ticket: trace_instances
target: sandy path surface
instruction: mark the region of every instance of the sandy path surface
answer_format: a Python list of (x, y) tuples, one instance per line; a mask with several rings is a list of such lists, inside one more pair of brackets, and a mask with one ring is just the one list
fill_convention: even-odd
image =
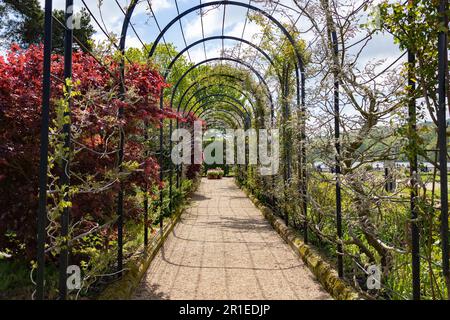
[(194, 196), (192, 205), (183, 215), (181, 220), (154, 259), (133, 299), (193, 299), (198, 300), (209, 299), (213, 300), (258, 299), (305, 300), (330, 299), (330, 297), (315, 279), (311, 272), (272, 228), (257, 209), (246, 196), (234, 183), (233, 179), (213, 180), (204, 179), (198, 191)]

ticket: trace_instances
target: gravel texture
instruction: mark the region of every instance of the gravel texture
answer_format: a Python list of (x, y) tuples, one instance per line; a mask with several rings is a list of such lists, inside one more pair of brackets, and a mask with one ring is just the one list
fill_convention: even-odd
[(180, 300), (186, 299), (201, 300), (258, 300), (262, 299), (275, 300), (311, 300), (332, 299), (329, 295), (314, 278), (311, 272), (272, 228), (259, 211), (236, 185), (233, 180), (225, 178), (221, 180), (203, 180), (198, 191), (194, 194), (192, 206), (187, 210), (154, 259), (133, 298), (145, 300), (163, 299)]

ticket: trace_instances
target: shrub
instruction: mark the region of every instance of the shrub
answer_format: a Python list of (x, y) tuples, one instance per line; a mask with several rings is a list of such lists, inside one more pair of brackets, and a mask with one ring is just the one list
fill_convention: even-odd
[[(73, 55), (73, 80), (65, 83), (72, 87), (73, 103), (71, 107), (72, 137), (73, 143), (71, 155), (71, 221), (77, 225), (72, 231), (72, 237), (114, 218), (117, 200), (117, 192), (121, 182), (125, 189), (125, 219), (133, 219), (139, 216), (142, 206), (136, 200), (136, 189), (156, 190), (152, 186), (163, 186), (159, 179), (159, 164), (155, 158), (146, 156), (146, 141), (142, 138), (148, 126), (159, 124), (161, 119), (180, 117), (170, 109), (160, 110), (157, 98), (162, 87), (166, 86), (161, 76), (149, 65), (133, 63), (127, 65), (125, 82), (127, 89), (126, 97), (121, 97), (119, 91), (119, 64), (111, 56), (103, 59), (111, 73), (90, 55), (76, 51)], [(2, 208), (0, 215), (0, 252), (26, 256), (30, 259), (35, 257), (36, 237), (36, 221), (38, 202), (39, 138), (41, 119), (42, 71), (43, 53), (42, 46), (31, 46), (24, 51), (14, 44), (4, 59), (0, 55), (0, 201)], [(63, 91), (64, 83), (55, 79), (63, 79), (63, 56), (53, 54), (51, 67), (52, 73), (51, 124), (49, 162), (49, 217), (57, 222), (62, 201), (59, 179), (62, 155), (59, 149), (63, 136), (61, 129), (67, 120), (63, 116), (67, 98)], [(120, 139), (120, 129), (125, 133), (124, 164), (120, 173), (117, 165), (117, 150)], [(59, 233), (58, 224), (50, 223), (48, 231), (50, 240), (54, 242)], [(118, 108), (124, 108), (124, 117), (118, 120)], [(109, 237), (109, 231), (102, 236)]]

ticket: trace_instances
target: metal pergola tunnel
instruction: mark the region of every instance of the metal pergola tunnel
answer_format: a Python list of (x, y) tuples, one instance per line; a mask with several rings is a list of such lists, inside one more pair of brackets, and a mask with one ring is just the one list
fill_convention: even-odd
[[(311, 74), (306, 67), (308, 58), (299, 47), (292, 30), (302, 30), (301, 20), (306, 13), (289, 1), (208, 1), (189, 1), (190, 8), (182, 11), (176, 1), (177, 16), (163, 27), (152, 9), (152, 1), (131, 0), (125, 8), (116, 0), (110, 0), (107, 4), (118, 6), (123, 14), (122, 31), (117, 41), (110, 39), (120, 57), (119, 70), (111, 70), (102, 57), (86, 49), (96, 62), (114, 76), (122, 96), (127, 95), (127, 40), (131, 35), (139, 40), (150, 62), (158, 55), (158, 48), (166, 49), (170, 59), (163, 68), (162, 78), (166, 81), (170, 80), (170, 86), (161, 88), (158, 104), (161, 110), (172, 110), (184, 115), (191, 115), (204, 120), (208, 126), (225, 126), (246, 129), (281, 128), (281, 139), (286, 146), (292, 145), (291, 139), (297, 139), (298, 147), (284, 147), (282, 154), (282, 171), (269, 184), (278, 179), (286, 189), (293, 180), (297, 180), (295, 197), (299, 200), (300, 221), (291, 222), (274, 197), (266, 200), (289, 224), (293, 222), (307, 244), (316, 231), (315, 222), (309, 215), (317, 205), (309, 187), (311, 173), (315, 168), (308, 162), (313, 150), (307, 145), (312, 138), (308, 131), (308, 114), (313, 108), (308, 99), (308, 78)], [(70, 91), (68, 80), (73, 77), (72, 62), (75, 44), (82, 47), (82, 42), (74, 35), (74, 31), (53, 15), (53, 0), (45, 0), (44, 48), (39, 181), (39, 209), (37, 215), (37, 247), (36, 299), (45, 299), (45, 277), (46, 269), (48, 210), (48, 159), (50, 142), (52, 82), (58, 81)], [(335, 59), (329, 62), (333, 86), (330, 95), (334, 123), (330, 124), (334, 137), (331, 153), (334, 161), (329, 178), (333, 183), (331, 202), (335, 234), (327, 245), (334, 248), (336, 269), (340, 278), (345, 278), (345, 259), (353, 259), (353, 255), (344, 249), (347, 230), (343, 204), (349, 201), (341, 183), (343, 168), (343, 138), (347, 133), (342, 130), (343, 91), (339, 68), (332, 65), (340, 59), (341, 39), (335, 28), (323, 31), (329, 35)], [(439, 34), (438, 52), (439, 56), (438, 84), (439, 108), (436, 113), (439, 125), (437, 129), (438, 142), (439, 202), (441, 271), (444, 279), (450, 284), (448, 209), (448, 160), (447, 127), (448, 39), (447, 31), (441, 30)], [(410, 260), (412, 296), (407, 299), (420, 299), (422, 282), (420, 244), (422, 231), (418, 223), (419, 214), (417, 207), (419, 188), (415, 182), (419, 168), (419, 155), (416, 150), (409, 158), (409, 178), (413, 187), (407, 197), (409, 204), (408, 237), (410, 241)], [(159, 161), (159, 180), (168, 182), (169, 210), (172, 210), (173, 192), (180, 189), (184, 177), (182, 165), (162, 165), (172, 146), (171, 136), (174, 129), (188, 126), (175, 119), (159, 121), (159, 149), (154, 151)], [(278, 69), (278, 62), (263, 44), (263, 35), (260, 42), (250, 41), (245, 37), (246, 27), (253, 15), (259, 15), (271, 29), (279, 33), (284, 40), (278, 47), (292, 50), (292, 74)], [(182, 22), (189, 16), (218, 9), (223, 10), (222, 25), (218, 34), (208, 36), (202, 29), (202, 39), (188, 44)], [(59, 244), (59, 300), (67, 299), (67, 269), (70, 264), (70, 221), (71, 213), (69, 205), (61, 213), (59, 235), (63, 241)], [(124, 214), (128, 210), (124, 196), (128, 191), (126, 184), (120, 183), (115, 204), (117, 219), (114, 223), (117, 239), (116, 276), (120, 277), (124, 271), (124, 247), (125, 243)], [(146, 7), (157, 27), (157, 37), (149, 44), (144, 43), (133, 21), (134, 13), (139, 6)], [(64, 28), (64, 81), (52, 76), (52, 35), (55, 28)], [(232, 8), (246, 9), (241, 37), (226, 34), (227, 11)], [(65, 0), (65, 21), (72, 18), (74, 4), (84, 7), (107, 39), (112, 37), (92, 13), (90, 1)], [(60, 182), (66, 189), (65, 200), (70, 201), (70, 162), (67, 157), (63, 161)], [(417, 124), (417, 97), (408, 100), (408, 125), (414, 131)], [(176, 31), (185, 46), (173, 57), (167, 39), (168, 35)], [(224, 43), (232, 43), (238, 47), (247, 46), (255, 56), (253, 61), (240, 52), (234, 55), (228, 55)], [(117, 167), (120, 172), (124, 164), (125, 133), (122, 129), (117, 150)], [(147, 195), (143, 203), (145, 213), (141, 218), (145, 229), (145, 247), (149, 244), (148, 226), (149, 200)], [(257, 86), (253, 91), (237, 73), (227, 72), (231, 68), (245, 72)], [(207, 52), (207, 43), (221, 41), (221, 54), (213, 56)], [(285, 129), (294, 113), (298, 118), (300, 131), (293, 133)], [(65, 148), (70, 149), (72, 145), (71, 134), (72, 130), (70, 122), (64, 126)], [(293, 18), (290, 25), (277, 19), (276, 11), (281, 9), (287, 11)], [(189, 68), (174, 76), (174, 68), (181, 58), (189, 60)], [(197, 71), (206, 66), (224, 66), (219, 72), (203, 75)], [(192, 61), (190, 52), (204, 48), (204, 59)], [(401, 55), (411, 64), (415, 64), (415, 53), (407, 50)], [(448, 1), (440, 0), (440, 13), (448, 11)], [(127, 110), (120, 106), (117, 116), (119, 120), (123, 118)], [(69, 98), (65, 117), (71, 117), (71, 96)], [(264, 101), (266, 109), (264, 113), (258, 109), (257, 101)], [(275, 75), (268, 76), (263, 66), (276, 70)], [(163, 207), (164, 193), (159, 190), (159, 205)], [(416, 83), (410, 74), (409, 86), (414, 88)], [(226, 92), (234, 92), (243, 99), (237, 99)], [(158, 227), (163, 228), (164, 219), (160, 218)], [(273, 78), (281, 81), (275, 89)], [(258, 66), (257, 61), (262, 61), (263, 68)], [(195, 80), (191, 83), (186, 81), (188, 77)], [(443, 23), (449, 24), (443, 14)]]

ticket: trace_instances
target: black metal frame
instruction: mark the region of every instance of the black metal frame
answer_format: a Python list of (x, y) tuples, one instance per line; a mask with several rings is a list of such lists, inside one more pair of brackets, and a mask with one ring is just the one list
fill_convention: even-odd
[(207, 86), (201, 87), (198, 90), (192, 94), (184, 106), (183, 110), (187, 109), (186, 108), (194, 98), (196, 98), (199, 93), (214, 87), (218, 86), (222, 88), (228, 88), (233, 90), (242, 95), (249, 103), (251, 105), (254, 112), (256, 110), (253, 102), (245, 92), (234, 86), (222, 83), (215, 83), (217, 84), (212, 84)]
[[(193, 82), (185, 91), (179, 100), (178, 104), (177, 111), (180, 111), (182, 103), (188, 92), (193, 88), (203, 82), (203, 81), (213, 77), (221, 77), (234, 80), (234, 81), (243, 83), (243, 80), (236, 77), (236, 76), (224, 73), (220, 73), (222, 74), (211, 74), (204, 77), (198, 80)], [(274, 112), (275, 108), (270, 90), (266, 82), (262, 83), (265, 87), (269, 101), (272, 113)], [(251, 92), (253, 96), (256, 93), (252, 92)]]
[[(52, 48), (52, 37), (53, 19), (59, 23), (52, 15), (52, 0), (45, 0), (43, 77), (41, 129), (40, 136), (39, 207), (37, 218), (37, 256), (36, 299), (44, 299), (45, 250), (47, 217), (47, 181), (49, 138), (49, 116), (51, 89), (51, 72), (50, 68)], [(438, 72), (439, 88), (438, 130), (439, 146), (441, 217), (442, 270), (449, 288), (450, 282), (448, 207), (447, 130), (446, 99), (448, 32), (440, 29), (438, 46), (439, 58), (439, 68)], [(161, 40), (165, 42), (164, 35), (175, 23), (179, 22), (184, 36), (181, 19), (189, 14), (208, 7), (227, 6), (243, 7), (247, 9), (246, 23), (250, 11), (260, 13), (280, 29), (294, 50), (296, 58), (295, 64), (297, 107), (302, 114), (306, 114), (305, 97), (305, 72), (302, 57), (291, 35), (282, 24), (269, 13), (253, 5), (234, 1), (223, 0), (202, 3), (180, 13), (177, 5), (178, 15), (163, 29), (158, 26), (160, 32), (148, 54), (151, 58)], [(417, 172), (417, 153), (410, 158), (412, 187), (411, 200), (412, 235), (413, 253), (412, 261), (413, 269), (413, 299), (420, 299), (420, 270), (419, 231), (416, 223), (417, 213), (415, 205), (417, 194), (414, 177)], [(339, 80), (335, 73), (334, 94), (335, 134), (337, 155), (336, 160), (336, 221), (338, 239), (342, 238), (341, 190), (339, 176), (341, 170), (340, 161), (340, 129)], [(170, 106), (172, 107), (179, 85), (190, 72), (199, 66), (214, 61), (227, 61), (242, 65), (254, 73), (265, 88), (271, 105), (271, 118), (273, 123), (275, 110), (272, 95), (266, 81), (253, 66), (238, 58), (221, 57), (215, 58), (207, 58), (205, 48), (205, 59), (188, 70), (179, 79), (172, 91)], [(139, 0), (132, 0), (124, 14), (124, 20), (119, 44), (117, 48), (121, 54), (120, 75), (120, 93), (124, 96), (126, 92), (125, 81), (125, 48), (127, 33), (130, 26), (142, 42), (130, 21)], [(222, 35), (205, 38), (203, 33), (203, 39), (186, 46), (172, 61), (165, 75), (166, 79), (177, 60), (192, 47), (214, 40), (222, 40), (222, 47), (225, 40), (232, 40), (249, 45), (260, 53), (273, 65), (273, 61), (267, 53), (258, 46), (244, 39), (236, 37), (225, 36), (222, 27)], [(232, 105), (237, 115), (241, 116), (244, 124), (253, 118), (242, 103), (236, 105), (224, 99), (219, 101), (208, 101), (193, 112), (197, 113), (201, 109), (199, 116), (207, 116), (209, 112), (214, 112), (227, 114), (238, 122), (233, 113), (225, 109), (210, 109), (205, 107), (219, 102)], [(120, 276), (123, 266), (123, 221), (124, 205), (123, 200), (124, 192), (122, 184), (117, 199), (117, 223), (118, 237), (117, 270)], [(71, 78), (73, 40), (82, 45), (69, 28), (65, 27), (64, 70), (65, 79)], [(300, 153), (302, 176), (300, 191), (304, 205), (303, 209), (306, 217), (307, 210), (306, 149), (304, 145), (306, 134), (303, 127), (301, 134), (301, 144)], [(59, 299), (66, 299), (66, 270), (68, 263), (68, 242), (61, 247), (60, 262)], [(70, 211), (66, 209), (61, 216), (61, 236), (68, 235)], [(448, 0), (439, 0), (439, 8), (443, 24), (448, 26)], [(416, 101), (411, 98), (409, 106), (410, 129), (414, 131), (416, 120)], [(66, 174), (70, 164), (66, 158), (62, 165), (65, 169), (60, 180), (63, 185), (70, 186), (70, 177)], [(122, 164), (125, 140), (124, 134), (121, 130), (118, 158), (120, 168)], [(182, 103), (190, 90), (199, 84), (203, 80), (199, 79), (192, 84), (182, 95), (178, 102), (177, 111), (181, 109)], [(338, 243), (338, 274), (343, 277), (342, 245)], [(200, 92), (214, 85), (196, 90), (183, 107), (183, 112)], [(63, 131), (67, 135), (65, 146), (70, 149), (70, 122), (64, 126)], [(164, 136), (163, 122), (161, 123), (160, 136), (160, 160), (162, 160)], [(339, 51), (337, 36), (335, 31), (332, 35), (334, 53), (337, 55)], [(73, 4), (73, 0), (66, 0), (66, 22), (71, 16), (68, 8)], [(234, 75), (218, 74), (206, 76), (202, 79), (214, 76), (232, 79)], [(414, 53), (409, 51), (408, 58), (410, 65), (415, 63)], [(304, 230), (305, 243), (308, 237), (307, 219), (305, 219)], [(245, 96), (251, 105), (251, 99), (240, 90), (230, 85), (228, 86)], [(164, 88), (159, 99), (163, 109)], [(172, 167), (170, 173), (170, 195), (172, 190)], [(414, 83), (409, 76), (409, 84), (414, 90)], [(118, 117), (123, 117), (124, 111), (121, 107)], [(159, 176), (163, 181), (164, 173), (162, 169)], [(144, 206), (147, 219), (148, 203)], [(276, 6), (287, 6), (275, 1)], [(162, 206), (162, 191), (159, 198)], [(94, 57), (99, 64), (103, 65), (98, 59)], [(241, 107), (246, 111), (246, 118)], [(290, 8), (300, 15), (302, 13)], [(172, 130), (172, 120), (169, 128)], [(198, 104), (197, 102), (189, 110)]]

